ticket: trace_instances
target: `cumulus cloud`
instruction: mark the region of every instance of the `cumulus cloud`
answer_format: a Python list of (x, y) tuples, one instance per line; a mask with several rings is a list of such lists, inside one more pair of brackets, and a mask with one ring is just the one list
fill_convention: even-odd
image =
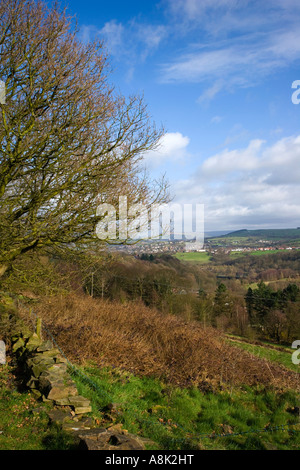
[(145, 154), (144, 161), (149, 168), (155, 168), (169, 162), (181, 161), (188, 157), (187, 147), (189, 146), (190, 139), (179, 132), (171, 132), (163, 135), (159, 143), (159, 147), (156, 151), (152, 151)]
[(247, 148), (240, 150), (230, 150), (226, 149), (222, 152), (211, 157), (205, 160), (199, 171), (200, 177), (206, 179), (210, 178), (214, 179), (223, 175), (223, 174), (227, 174), (233, 171), (246, 171), (255, 169), (259, 164), (259, 160), (258, 156), (262, 145), (264, 142), (261, 140), (252, 140)]
[(246, 148), (230, 150), (226, 149), (222, 152), (207, 158), (188, 180), (178, 181), (176, 187), (176, 201), (183, 203), (187, 201), (205, 205), (205, 222), (208, 230), (251, 228), (259, 226), (264, 227), (290, 227), (299, 226), (300, 218), (300, 136), (293, 136), (281, 139), (270, 145), (261, 140), (252, 140)]

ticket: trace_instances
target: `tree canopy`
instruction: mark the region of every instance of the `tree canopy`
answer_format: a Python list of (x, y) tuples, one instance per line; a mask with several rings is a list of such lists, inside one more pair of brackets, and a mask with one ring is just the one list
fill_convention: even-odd
[(34, 248), (49, 246), (66, 246), (83, 244), (96, 239), (95, 227), (100, 218), (95, 214), (98, 203), (104, 202), (117, 205), (118, 196), (126, 194), (128, 202), (148, 204), (167, 202), (167, 187), (163, 180), (154, 185), (143, 172), (141, 163), (144, 153), (156, 148), (163, 133), (151, 120), (143, 98), (139, 96), (124, 97), (115, 91), (109, 80), (110, 70), (109, 61), (102, 42), (96, 41), (84, 44), (79, 40), (76, 25), (71, 17), (56, 5), (48, 7), (42, 1), (2, 0), (0, 4), (0, 79), (6, 83), (6, 104), (0, 104), (0, 262), (2, 270), (21, 254)]

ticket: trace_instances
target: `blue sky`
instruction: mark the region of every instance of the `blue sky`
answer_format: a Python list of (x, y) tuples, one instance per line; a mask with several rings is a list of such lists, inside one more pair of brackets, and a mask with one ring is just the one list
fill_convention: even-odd
[(300, 2), (296, 0), (154, 0), (132, 1), (70, 0), (67, 4), (71, 13), (76, 14), (82, 42), (97, 37), (103, 39), (109, 54), (113, 72), (111, 79), (124, 95), (143, 93), (150, 112), (155, 122), (164, 126), (166, 132), (159, 151), (146, 156), (145, 163), (154, 177), (166, 172), (175, 202), (205, 204), (205, 230), (232, 230), (244, 228), (279, 228), (300, 226), (300, 106), (292, 103), (292, 83), (300, 78)]

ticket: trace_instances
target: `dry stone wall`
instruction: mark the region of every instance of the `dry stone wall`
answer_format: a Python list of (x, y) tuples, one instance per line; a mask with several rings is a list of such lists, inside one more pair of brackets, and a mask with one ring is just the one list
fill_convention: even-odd
[[(91, 416), (92, 408), (89, 400), (79, 394), (75, 383), (69, 374), (68, 361), (53, 344), (50, 340), (43, 340), (41, 333), (41, 323), (38, 319), (36, 329), (33, 333), (15, 313), (7, 312), (0, 308), (0, 326), (6, 334), (1, 336), (9, 343), (9, 348), (15, 357), (22, 374), (24, 383), (36, 398), (54, 405), (48, 414), (50, 422), (61, 425), (64, 430), (76, 433), (78, 440), (78, 448), (84, 450), (145, 450), (145, 445), (153, 442), (131, 434), (122, 428), (122, 424), (112, 424), (104, 428), (96, 428), (95, 421)], [(3, 364), (5, 355), (5, 345), (1, 338), (3, 345)]]
[(71, 407), (76, 414), (88, 413), (92, 411), (89, 400), (83, 397), (78, 395), (77, 388), (68, 371), (68, 362), (62, 355), (59, 350), (54, 347), (51, 341), (47, 340), (44, 341), (37, 332), (32, 333), (27, 330), (22, 329), (12, 337), (12, 351), (17, 356), (18, 363), (22, 365), (26, 385), (36, 397), (48, 402), (52, 401), (54, 405)]

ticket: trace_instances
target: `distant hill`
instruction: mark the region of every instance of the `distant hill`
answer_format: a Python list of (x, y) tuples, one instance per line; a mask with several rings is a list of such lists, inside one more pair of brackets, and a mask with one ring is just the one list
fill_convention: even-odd
[[(242, 237), (248, 238), (251, 237), (260, 238), (266, 240), (278, 240), (300, 239), (300, 226), (299, 228), (279, 229), (264, 229), (250, 230), (244, 229), (232, 232), (226, 234), (226, 238)], [(219, 235), (212, 238), (218, 238), (222, 237), (222, 235)]]
[(219, 237), (222, 236), (226, 235), (230, 232), (227, 230), (225, 231), (211, 231), (205, 232), (205, 238)]

